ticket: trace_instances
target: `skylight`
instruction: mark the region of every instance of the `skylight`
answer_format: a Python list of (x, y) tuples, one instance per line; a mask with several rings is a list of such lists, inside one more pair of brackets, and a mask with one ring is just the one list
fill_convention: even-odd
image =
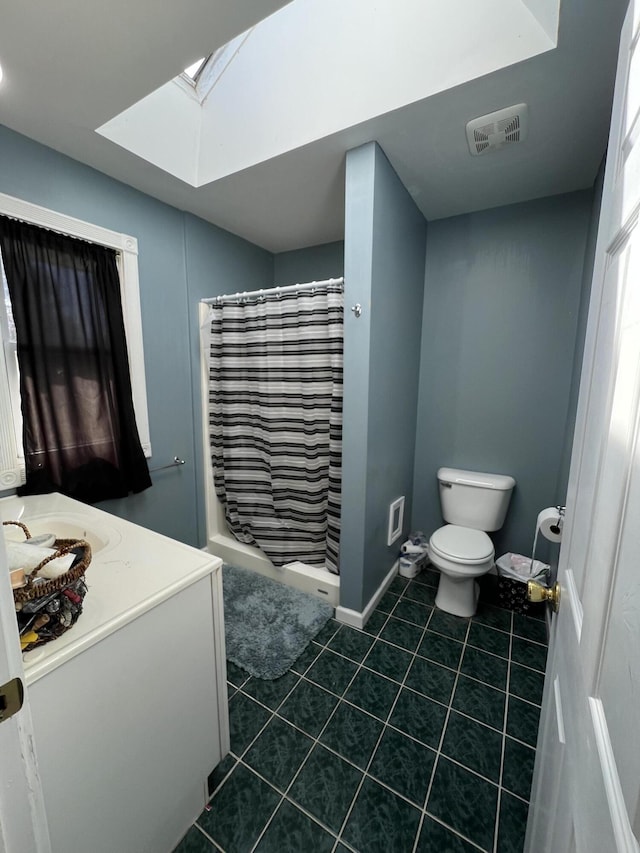
[(194, 87), (199, 101), (203, 103), (207, 96), (220, 79), (231, 62), (237, 56), (240, 49), (255, 28), (255, 26), (235, 37), (208, 56), (194, 63), (184, 70), (180, 77)]
[[(549, 33), (551, 21), (544, 28), (534, 13), (538, 6), (547, 11), (560, 0), (485, 0), (481, 3), (456, 0), (440, 3), (417, 0), (378, 0), (373, 6), (369, 0), (295, 0), (218, 48), (206, 59), (186, 70), (198, 79), (181, 74), (98, 128), (98, 133), (192, 186), (199, 187), (348, 130), (554, 48), (557, 42)], [(380, 63), (380, 56), (387, 55), (392, 38), (395, 61)]]
[(208, 57), (204, 57), (185, 68), (183, 73), (188, 77), (190, 81), (194, 83), (197, 81), (199, 74), (203, 68), (207, 61)]

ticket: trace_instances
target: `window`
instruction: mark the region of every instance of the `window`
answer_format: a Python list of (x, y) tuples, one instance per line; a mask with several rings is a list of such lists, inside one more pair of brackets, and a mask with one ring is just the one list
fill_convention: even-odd
[(0, 275), (2, 279), (3, 300), (0, 306), (0, 333), (3, 344), (5, 363), (11, 407), (11, 411), (18, 458), (21, 462), (24, 458), (22, 451), (22, 418), (20, 406), (18, 361), (17, 356), (17, 343), (16, 332), (2, 258), (0, 252)]
[[(149, 457), (151, 453), (147, 408), (140, 306), (138, 282), (137, 243), (135, 238), (92, 225), (0, 193), (0, 213), (56, 232), (114, 249), (117, 254), (122, 306), (129, 359), (134, 407), (140, 440), (145, 456)], [(0, 349), (0, 489), (15, 488), (25, 482), (24, 461), (21, 444), (21, 421), (15, 337), (11, 327), (11, 314), (8, 308), (8, 294), (3, 276), (3, 296), (0, 308), (0, 333), (3, 345)]]
[(255, 26), (238, 35), (206, 57), (197, 61), (183, 71), (178, 77), (174, 78), (174, 82), (182, 85), (184, 90), (194, 94), (201, 104), (205, 101), (208, 95), (223, 75), (228, 66), (238, 54), (240, 50), (255, 28)]
[(205, 57), (200, 59), (186, 68), (183, 73), (191, 84), (195, 85), (196, 84), (200, 73), (209, 58)]

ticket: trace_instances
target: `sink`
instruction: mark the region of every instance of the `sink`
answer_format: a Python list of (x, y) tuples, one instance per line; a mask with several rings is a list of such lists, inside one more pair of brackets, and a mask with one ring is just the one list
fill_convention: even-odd
[[(88, 542), (94, 555), (107, 552), (121, 541), (121, 535), (117, 530), (101, 520), (97, 522), (95, 518), (87, 518), (80, 514), (68, 513), (60, 514), (50, 513), (44, 515), (25, 516), (19, 519), (29, 530), (32, 537), (45, 533), (52, 533), (59, 539), (83, 539)], [(5, 539), (13, 541), (24, 542), (24, 535), (21, 529), (12, 525), (4, 526)]]

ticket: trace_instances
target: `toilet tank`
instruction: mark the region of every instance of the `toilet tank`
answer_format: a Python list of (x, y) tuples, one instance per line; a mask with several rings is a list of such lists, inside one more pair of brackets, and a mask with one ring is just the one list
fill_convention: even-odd
[(515, 482), (513, 476), (484, 473), (448, 468), (440, 468), (437, 473), (443, 519), (448, 523), (490, 532), (500, 529), (503, 525)]

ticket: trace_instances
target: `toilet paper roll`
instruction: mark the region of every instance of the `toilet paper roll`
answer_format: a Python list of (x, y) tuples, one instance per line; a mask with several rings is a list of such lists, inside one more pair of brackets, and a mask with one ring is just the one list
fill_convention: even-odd
[(557, 508), (553, 507), (549, 507), (542, 510), (537, 517), (536, 537), (538, 533), (550, 542), (559, 543), (562, 537), (562, 518)]
[(415, 545), (408, 539), (401, 547), (401, 553), (408, 555), (419, 555), (423, 554), (426, 550), (426, 546), (420, 545)]

